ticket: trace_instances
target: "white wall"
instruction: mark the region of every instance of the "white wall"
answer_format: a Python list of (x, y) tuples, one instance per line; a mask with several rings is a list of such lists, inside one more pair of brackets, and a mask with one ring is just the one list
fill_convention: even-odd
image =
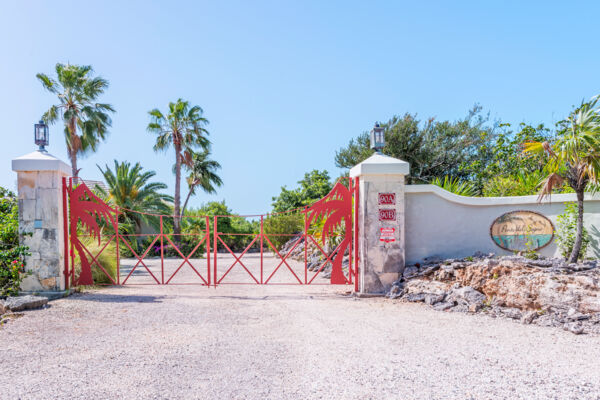
[[(498, 247), (492, 240), (490, 234), (490, 226), (497, 217), (509, 211), (522, 210), (536, 211), (546, 216), (555, 224), (557, 215), (563, 212), (565, 202), (576, 202), (575, 194), (563, 194), (553, 195), (550, 200), (545, 199), (542, 203), (537, 203), (537, 196), (503, 197), (480, 198), (459, 196), (446, 191), (435, 185), (405, 185), (405, 252), (407, 265), (422, 261), (426, 257), (433, 255), (448, 258), (461, 258), (471, 255), (477, 251), (490, 252), (500, 255), (511, 253)], [(600, 238), (600, 196), (586, 196), (584, 223), (593, 240), (587, 255), (600, 258), (599, 242)], [(554, 240), (549, 245), (539, 251), (541, 255), (550, 256), (559, 254)]]

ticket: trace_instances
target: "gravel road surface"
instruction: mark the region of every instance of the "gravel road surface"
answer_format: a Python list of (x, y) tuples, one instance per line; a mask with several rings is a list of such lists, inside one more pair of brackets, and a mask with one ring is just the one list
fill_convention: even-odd
[(437, 312), (419, 304), (405, 304), (379, 298), (359, 299), (344, 295), (345, 288), (325, 286), (275, 286), (223, 285), (215, 289), (198, 286), (146, 286), (104, 288), (53, 301), (47, 309), (30, 311), (0, 328), (0, 351), (2, 355), (0, 379), (0, 399), (399, 399), (600, 399), (600, 336), (576, 335), (561, 330), (528, 325), (476, 315)]

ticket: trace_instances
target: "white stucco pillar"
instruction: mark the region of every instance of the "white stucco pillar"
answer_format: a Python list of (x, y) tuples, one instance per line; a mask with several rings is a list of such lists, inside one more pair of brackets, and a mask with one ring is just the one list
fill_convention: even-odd
[(12, 160), (12, 169), (17, 172), (18, 186), (19, 220), (19, 230), (21, 243), (29, 247), (31, 254), (26, 260), (26, 270), (32, 273), (22, 281), (21, 290), (27, 292), (57, 291), (65, 289), (64, 274), (64, 235), (62, 185), (62, 178), (70, 175), (71, 169), (66, 163), (44, 151), (36, 151)]
[(387, 291), (393, 282), (398, 279), (404, 270), (405, 260), (404, 201), (404, 185), (405, 177), (409, 172), (409, 163), (398, 159), (377, 153), (350, 170), (350, 177), (359, 177), (359, 211), (358, 224), (359, 234), (358, 238), (359, 258), (359, 289), (361, 293), (381, 293)]

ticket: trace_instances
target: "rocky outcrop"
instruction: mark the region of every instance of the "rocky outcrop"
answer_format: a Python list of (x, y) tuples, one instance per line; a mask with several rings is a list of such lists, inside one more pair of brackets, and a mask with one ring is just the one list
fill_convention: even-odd
[(8, 311), (16, 312), (21, 311), (32, 309), (40, 308), (48, 303), (48, 298), (39, 296), (27, 295), (23, 296), (9, 297), (1, 301), (3, 310)]
[(494, 317), (502, 317), (517, 320), (525, 324), (537, 324), (547, 326), (560, 326), (569, 331), (577, 334), (588, 332), (600, 333), (600, 267), (598, 261), (588, 261), (577, 264), (568, 264), (562, 259), (548, 259), (532, 260), (518, 256), (497, 257), (478, 254), (466, 259), (454, 260), (426, 259), (423, 263), (406, 267), (403, 277), (394, 284), (388, 294), (390, 298), (413, 302), (424, 302), (441, 311), (482, 312)]

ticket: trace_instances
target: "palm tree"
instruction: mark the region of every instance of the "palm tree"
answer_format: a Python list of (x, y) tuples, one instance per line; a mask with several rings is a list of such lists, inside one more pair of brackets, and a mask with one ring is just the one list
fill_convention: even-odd
[(568, 261), (572, 263), (579, 259), (583, 236), (584, 192), (589, 184), (596, 186), (599, 182), (600, 160), (600, 110), (597, 106), (600, 97), (596, 96), (588, 102), (584, 102), (570, 114), (566, 120), (559, 123), (560, 130), (556, 141), (551, 144), (547, 142), (528, 142), (524, 144), (524, 152), (545, 155), (546, 163), (544, 169), (546, 176), (540, 194), (539, 201), (546, 196), (550, 196), (554, 188), (559, 187), (566, 183), (574, 190), (577, 196), (578, 211), (576, 237)]
[(89, 151), (96, 151), (99, 142), (105, 139), (108, 129), (111, 125), (111, 120), (108, 113), (115, 111), (110, 104), (97, 103), (98, 98), (108, 86), (108, 81), (100, 77), (92, 77), (93, 70), (91, 66), (66, 65), (58, 63), (55, 68), (56, 72), (56, 80), (40, 72), (36, 75), (46, 90), (57, 95), (60, 104), (52, 105), (41, 118), (50, 125), (60, 118), (63, 120), (65, 127), (64, 131), (68, 154), (71, 160), (72, 176), (77, 179), (79, 171), (77, 167), (78, 154), (82, 155)]
[(210, 143), (206, 136), (209, 132), (204, 128), (208, 123), (207, 119), (202, 116), (203, 112), (202, 108), (198, 106), (190, 106), (188, 101), (179, 99), (175, 102), (169, 103), (166, 115), (156, 108), (149, 112), (151, 120), (146, 130), (157, 135), (154, 151), (165, 151), (172, 145), (175, 151), (175, 164), (174, 168), (175, 176), (174, 211), (173, 231), (177, 242), (181, 231), (180, 214), (181, 168), (184, 157), (184, 153), (192, 151), (196, 148), (208, 149)]
[(196, 188), (200, 188), (206, 193), (216, 193), (215, 186), (220, 187), (222, 184), (222, 179), (217, 175), (216, 171), (221, 168), (220, 164), (216, 161), (209, 159), (210, 152), (206, 149), (201, 152), (197, 152), (189, 151), (184, 153), (183, 165), (189, 170), (189, 174), (187, 180), (189, 190), (181, 211), (181, 215), (183, 216), (189, 200), (191, 196), (196, 194)]
[(157, 174), (153, 171), (144, 171), (139, 162), (132, 166), (129, 162), (119, 162), (114, 159), (114, 171), (106, 165), (104, 170), (98, 165), (109, 190), (97, 185), (96, 189), (108, 204), (117, 206), (119, 210), (119, 222), (126, 232), (140, 234), (144, 223), (158, 228), (158, 218), (149, 214), (166, 214), (170, 213), (169, 203), (172, 202), (172, 197), (158, 191), (168, 188), (166, 184), (158, 182), (151, 182), (152, 178)]

